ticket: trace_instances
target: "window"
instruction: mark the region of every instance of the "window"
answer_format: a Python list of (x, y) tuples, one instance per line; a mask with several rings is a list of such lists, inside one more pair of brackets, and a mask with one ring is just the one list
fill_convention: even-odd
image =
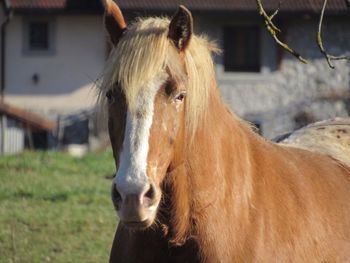
[(46, 22), (30, 22), (29, 25), (29, 48), (32, 50), (48, 50), (49, 48), (49, 24)]
[(53, 27), (53, 22), (48, 19), (29, 19), (24, 21), (24, 54), (52, 54), (54, 50)]
[(224, 27), (224, 65), (225, 71), (250, 72), (260, 72), (260, 30), (258, 26), (234, 26), (230, 27)]

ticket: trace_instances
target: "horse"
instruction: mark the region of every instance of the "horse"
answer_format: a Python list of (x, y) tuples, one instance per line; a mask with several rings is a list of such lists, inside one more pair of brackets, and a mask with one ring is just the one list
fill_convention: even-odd
[(107, 112), (109, 134), (117, 171), (112, 183), (112, 201), (120, 220), (115, 234), (110, 256), (110, 262), (341, 262), (350, 261), (350, 166), (343, 159), (350, 160), (350, 156), (343, 156), (341, 160), (336, 156), (300, 148), (292, 144), (277, 144), (267, 140), (257, 134), (250, 125), (231, 112), (224, 103), (217, 87), (212, 56), (217, 50), (216, 46), (205, 37), (193, 33), (193, 19), (189, 10), (181, 5), (171, 18), (140, 18), (130, 25), (126, 23), (118, 6), (111, 0), (104, 0), (104, 24), (113, 46), (99, 90), (100, 104)]
[(292, 146), (332, 156), (340, 161), (350, 167), (350, 119), (340, 118), (321, 121), (307, 125), (307, 126), (288, 134), (277, 140), (281, 143)]

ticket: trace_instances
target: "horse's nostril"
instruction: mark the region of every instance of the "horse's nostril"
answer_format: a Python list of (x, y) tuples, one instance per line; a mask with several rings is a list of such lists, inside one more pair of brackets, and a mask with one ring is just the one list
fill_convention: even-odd
[(112, 199), (116, 204), (116, 202), (120, 202), (122, 199), (121, 195), (120, 194), (117, 190), (115, 185), (113, 185), (112, 190)]
[(145, 193), (145, 197), (151, 200), (153, 200), (155, 197), (155, 190), (153, 184), (150, 184), (150, 186), (149, 190)]

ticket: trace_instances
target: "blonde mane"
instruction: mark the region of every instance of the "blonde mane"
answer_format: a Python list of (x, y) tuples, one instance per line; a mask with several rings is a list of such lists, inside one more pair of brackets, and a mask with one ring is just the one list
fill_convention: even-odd
[[(168, 68), (176, 82), (183, 82), (187, 88), (186, 109), (186, 121), (189, 129), (193, 131), (196, 129), (199, 123), (205, 116), (208, 103), (209, 91), (214, 82), (214, 68), (211, 53), (217, 50), (216, 46), (207, 40), (205, 37), (193, 35), (189, 44), (181, 59), (178, 51), (168, 36), (169, 19), (165, 18), (148, 18), (146, 19), (139, 19), (129, 27), (127, 31), (120, 40), (117, 46), (112, 52), (108, 61), (103, 80), (100, 90), (100, 94), (103, 102), (105, 93), (109, 90), (117, 86), (121, 87), (126, 97), (129, 110), (134, 112), (136, 105), (136, 100), (140, 90), (145, 87), (147, 82), (151, 81), (155, 76)], [(185, 62), (186, 72), (184, 72), (182, 58)]]

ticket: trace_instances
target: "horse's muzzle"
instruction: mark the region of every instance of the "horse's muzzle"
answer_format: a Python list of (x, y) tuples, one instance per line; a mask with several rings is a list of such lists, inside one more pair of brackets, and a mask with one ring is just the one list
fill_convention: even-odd
[(149, 189), (145, 193), (137, 194), (129, 194), (123, 195), (118, 192), (117, 187), (113, 184), (112, 191), (112, 200), (114, 205), (116, 209), (121, 222), (126, 226), (132, 228), (140, 229), (149, 227), (153, 222), (156, 214), (157, 206), (155, 190), (154, 185), (150, 184)]

